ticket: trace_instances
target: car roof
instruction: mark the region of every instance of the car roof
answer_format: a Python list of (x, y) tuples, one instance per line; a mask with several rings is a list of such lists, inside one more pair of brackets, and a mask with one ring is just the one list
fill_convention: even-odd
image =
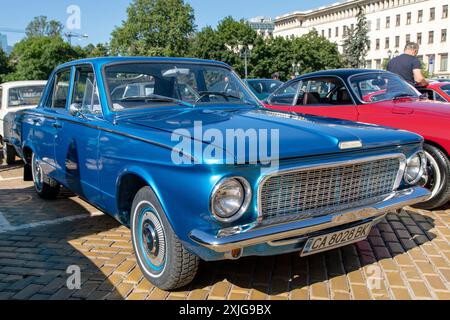
[(256, 78), (252, 79), (247, 79), (246, 81), (250, 82), (257, 81), (277, 81), (281, 82), (283, 81), (273, 79), (265, 78)]
[(188, 58), (164, 57), (100, 57), (98, 58), (91, 58), (76, 60), (60, 65), (57, 69), (68, 67), (75, 65), (89, 63), (95, 65), (100, 66), (117, 63), (135, 62), (149, 62), (172, 63), (183, 63), (206, 64), (212, 64), (224, 67), (231, 69), (231, 67), (225, 63), (217, 61), (200, 59)]
[(29, 81), (19, 81), (7, 82), (0, 84), (0, 88), (1, 87), (5, 89), (8, 89), (16, 87), (20, 87), (34, 85), (46, 85), (47, 81), (45, 80), (33, 80)]
[(384, 70), (368, 69), (333, 69), (329, 70), (326, 70), (315, 72), (304, 74), (299, 77), (299, 78), (303, 78), (313, 76), (338, 76), (342, 78), (347, 78), (354, 75), (361, 74), (374, 73), (378, 73), (382, 72), (384, 73), (388, 72)]

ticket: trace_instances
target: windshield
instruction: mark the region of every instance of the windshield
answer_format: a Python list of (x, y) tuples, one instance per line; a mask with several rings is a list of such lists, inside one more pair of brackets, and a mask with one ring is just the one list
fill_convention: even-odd
[(147, 63), (129, 63), (106, 66), (105, 71), (107, 86), (113, 110), (118, 111), (131, 108), (156, 107), (169, 105), (190, 106), (203, 106), (213, 104), (231, 104), (236, 105), (248, 104), (257, 105), (258, 103), (234, 73), (228, 69), (217, 66), (181, 63)]
[(374, 102), (390, 100), (405, 97), (413, 97), (417, 98), (420, 97), (420, 93), (405, 81), (395, 75), (388, 73), (372, 73), (368, 74), (358, 75), (350, 78), (350, 84), (355, 93), (362, 102)]
[(440, 88), (448, 95), (450, 95), (450, 84), (448, 85), (444, 85)]
[(38, 86), (28, 86), (22, 87), (10, 88), (8, 92), (8, 106), (11, 108), (17, 107), (32, 106), (36, 106), (39, 102), (45, 87), (43, 84)]

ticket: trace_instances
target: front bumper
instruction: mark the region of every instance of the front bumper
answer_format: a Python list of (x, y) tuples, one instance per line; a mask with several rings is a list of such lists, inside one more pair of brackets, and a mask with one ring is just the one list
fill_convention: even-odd
[(269, 226), (262, 226), (256, 223), (238, 227), (221, 230), (215, 234), (211, 234), (200, 230), (192, 230), (189, 236), (196, 243), (204, 247), (219, 253), (227, 253), (234, 249), (240, 249), (260, 244), (291, 239), (323, 230), (353, 223), (364, 220), (375, 220), (383, 216), (389, 212), (397, 210), (410, 205), (425, 201), (430, 197), (430, 192), (424, 188), (418, 187), (414, 187), (409, 189), (398, 191), (393, 193), (382, 201), (369, 206), (361, 207), (337, 213), (310, 219)]

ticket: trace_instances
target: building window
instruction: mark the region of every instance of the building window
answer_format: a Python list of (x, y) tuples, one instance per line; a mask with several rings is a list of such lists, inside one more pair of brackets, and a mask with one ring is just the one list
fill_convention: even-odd
[(390, 38), (388, 37), (386, 38), (385, 39), (385, 49), (389, 49), (390, 45)]
[(339, 27), (336, 27), (335, 30), (335, 36), (338, 37), (339, 37)]
[(436, 20), (435, 19), (435, 8), (430, 8), (430, 21)]
[(400, 36), (396, 36), (395, 39), (395, 48), (399, 48), (400, 44)]
[(365, 65), (366, 69), (372, 69), (372, 60), (366, 60), (366, 61)]
[(381, 20), (379, 17), (376, 21), (376, 30), (380, 30), (381, 26)]
[(343, 26), (343, 36), (345, 37), (347, 34), (347, 29), (348, 27), (347, 26)]
[(440, 54), (440, 71), (447, 71), (448, 69), (448, 55), (447, 53), (445, 54)]
[(374, 49), (379, 50), (380, 48), (380, 39), (376, 39), (376, 48)]
[(372, 31), (372, 22), (370, 19), (368, 22), (368, 30), (369, 32)]
[(411, 42), (411, 36), (412, 35), (408, 34), (406, 36), (406, 42), (407, 44)]
[(422, 43), (422, 33), (417, 33), (417, 44), (421, 45)]
[(442, 15), (442, 19), (448, 18), (448, 5), (444, 5), (443, 8)]
[(376, 69), (381, 69), (381, 59), (377, 59), (375, 60), (376, 64)]
[(428, 44), (433, 44), (434, 42), (434, 31), (430, 31), (429, 33), (428, 40)]
[(321, 31), (322, 37), (325, 37), (325, 30), (323, 30)]
[(417, 22), (420, 23), (423, 21), (423, 10), (419, 10), (418, 13), (418, 18)]
[(411, 24), (411, 12), (409, 12), (407, 13), (406, 24), (409, 25)]
[(390, 17), (386, 17), (386, 26), (385, 24), (387, 30), (388, 29), (390, 28)]
[(330, 27), (328, 30), (328, 38), (331, 38), (332, 36), (332, 30)]
[(399, 27), (401, 23), (401, 15), (399, 14), (397, 15), (396, 16), (396, 26)]
[(441, 32), (441, 42), (446, 42), (447, 40), (447, 29), (442, 29)]

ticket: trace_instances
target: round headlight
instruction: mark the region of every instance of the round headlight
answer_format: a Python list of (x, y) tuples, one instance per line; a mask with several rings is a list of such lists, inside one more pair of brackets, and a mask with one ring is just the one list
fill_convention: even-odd
[(425, 172), (426, 166), (426, 160), (427, 162), (425, 155), (421, 152), (414, 154), (411, 158), (409, 158), (407, 162), (407, 166), (405, 172), (405, 180), (408, 184), (413, 185), (419, 182)]
[(249, 183), (243, 178), (238, 177), (236, 178), (229, 178), (223, 180), (216, 185), (211, 196), (211, 210), (217, 220), (224, 222), (231, 222), (240, 218), (248, 208), (251, 198), (251, 189)]

